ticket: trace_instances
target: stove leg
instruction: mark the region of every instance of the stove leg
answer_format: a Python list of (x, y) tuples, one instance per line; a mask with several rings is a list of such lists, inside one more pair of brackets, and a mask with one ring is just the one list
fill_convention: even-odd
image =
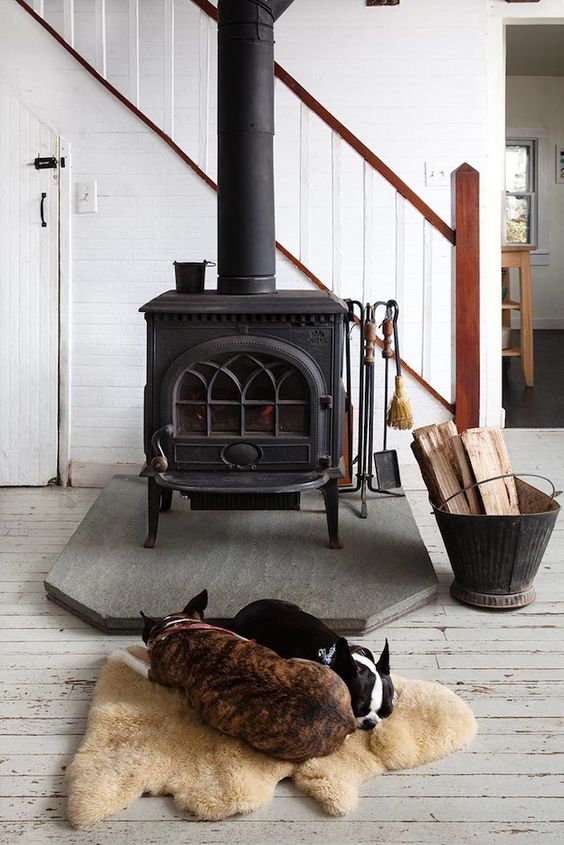
[(161, 488), (154, 479), (150, 478), (148, 480), (148, 532), (144, 544), (145, 548), (153, 548), (155, 544), (158, 530), (159, 512), (161, 497)]
[(339, 509), (338, 479), (330, 479), (321, 489), (324, 497), (329, 537), (329, 547), (332, 549), (342, 549), (343, 545), (340, 540), (338, 531)]
[(161, 501), (160, 508), (161, 512), (166, 512), (171, 509), (173, 490), (168, 488), (163, 488), (161, 495)]

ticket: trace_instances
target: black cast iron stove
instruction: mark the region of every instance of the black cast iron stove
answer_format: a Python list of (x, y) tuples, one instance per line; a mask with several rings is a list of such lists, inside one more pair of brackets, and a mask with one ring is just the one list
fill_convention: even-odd
[(154, 547), (160, 510), (170, 509), (173, 489), (188, 497), (193, 510), (228, 509), (299, 509), (300, 492), (318, 487), (325, 497), (330, 547), (341, 548), (338, 533), (338, 480), (342, 477), (343, 429), (345, 406), (342, 372), (348, 309), (344, 301), (325, 291), (277, 291), (275, 281), (274, 189), (273, 168), (274, 96), (273, 22), (292, 0), (219, 0), (218, 13), (218, 290), (191, 294), (168, 291), (142, 307), (148, 327), (147, 383), (145, 393), (145, 466), (141, 474), (148, 477), (149, 531), (144, 545)]

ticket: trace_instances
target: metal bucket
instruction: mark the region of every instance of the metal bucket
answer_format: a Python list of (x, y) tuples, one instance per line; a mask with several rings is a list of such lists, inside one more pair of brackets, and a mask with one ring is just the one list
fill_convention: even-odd
[[(561, 507), (553, 498), (558, 495), (551, 482), (552, 494), (548, 495), (523, 481), (513, 473), (515, 476), (520, 509), (520, 515), (464, 515), (449, 513), (443, 509), (448, 500), (433, 509), (455, 577), (450, 589), (451, 595), (462, 602), (481, 607), (510, 609), (524, 606), (534, 601), (536, 596), (533, 584)], [(470, 486), (478, 486), (505, 476), (498, 476)]]
[(204, 291), (205, 281), (205, 271), (207, 266), (215, 266), (214, 262), (205, 260), (202, 262), (173, 262), (175, 270), (176, 288), (178, 292), (187, 293), (197, 293)]

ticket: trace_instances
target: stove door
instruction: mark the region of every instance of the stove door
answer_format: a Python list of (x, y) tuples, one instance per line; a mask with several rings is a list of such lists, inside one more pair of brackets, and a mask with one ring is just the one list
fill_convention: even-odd
[(240, 470), (307, 469), (325, 466), (331, 406), (322, 374), (313, 358), (297, 347), (271, 338), (236, 336), (212, 340), (193, 348), (179, 357), (169, 369), (164, 379), (161, 394), (161, 424), (171, 424), (173, 433), (169, 458), (176, 469), (236, 469)]

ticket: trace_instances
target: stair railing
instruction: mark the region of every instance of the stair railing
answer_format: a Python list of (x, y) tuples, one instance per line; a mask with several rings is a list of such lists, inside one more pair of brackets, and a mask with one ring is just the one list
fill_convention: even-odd
[[(274, 65), (277, 81), (297, 99), (299, 114), (296, 136), (288, 140), (298, 146), (296, 171), (298, 191), (286, 218), (297, 219), (297, 231), (287, 233), (292, 249), (277, 242), (278, 250), (317, 286), (360, 301), (394, 298), (403, 306), (402, 343), (405, 369), (445, 408), (454, 412), (460, 428), (479, 424), (480, 341), (479, 322), (479, 175), (466, 163), (452, 173), (453, 227), (449, 225), (365, 144), (279, 64)], [(210, 147), (216, 136), (212, 126), (213, 108), (210, 90), (215, 54), (211, 47), (217, 8), (207, 0), (189, 0), (199, 11), (197, 23), (198, 132), (192, 156), (176, 138), (178, 102), (175, 93), (176, 12), (185, 9), (186, 0), (162, 0), (162, 103), (149, 114), (143, 109), (143, 72), (140, 36), (142, 5), (139, 0), (122, 0), (127, 9), (128, 78), (115, 85), (108, 78), (108, 19), (106, 0), (64, 0), (60, 16), (60, 0), (15, 0), (29, 11), (91, 72), (168, 143), (210, 186), (215, 187)], [(322, 210), (313, 207), (315, 170), (319, 165), (319, 151), (313, 137), (321, 125), (329, 137), (323, 140), (329, 172), (326, 176), (328, 202)], [(82, 47), (77, 24), (77, 9), (94, 13), (93, 42)], [(329, 216), (330, 255), (324, 247), (319, 256), (314, 255), (315, 244), (322, 241), (312, 231), (322, 212)], [(344, 195), (354, 167), (361, 196), (352, 204)], [(356, 215), (357, 236), (347, 239), (343, 234), (353, 210)], [(323, 284), (321, 277), (331, 277), (330, 285)], [(356, 166), (351, 163), (351, 153), (358, 159)], [(87, 51), (92, 57), (92, 64), (84, 58)]]

